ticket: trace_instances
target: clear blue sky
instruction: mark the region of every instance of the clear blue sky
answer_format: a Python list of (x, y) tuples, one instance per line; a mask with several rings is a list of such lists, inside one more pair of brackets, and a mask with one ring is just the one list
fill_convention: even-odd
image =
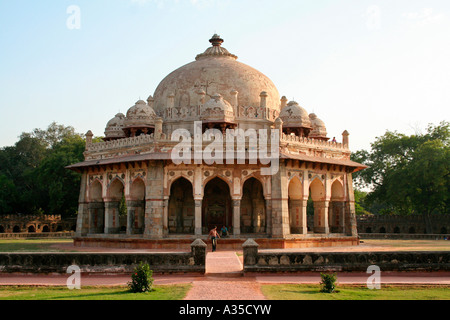
[[(152, 94), (161, 80), (173, 70), (191, 61), (209, 46), (208, 39), (216, 32), (225, 39), (224, 47), (239, 56), (239, 60), (259, 70), (272, 79), (282, 95), (297, 101), (310, 112), (314, 112), (326, 123), (330, 137), (336, 136), (340, 141), (343, 130), (349, 130), (352, 150), (367, 149), (377, 136), (381, 136), (388, 129), (410, 134), (424, 130), (428, 124), (450, 119), (450, 0), (432, 1), (397, 0), (393, 1), (256, 0), (0, 0), (0, 147), (14, 144), (22, 132), (28, 132), (35, 128), (45, 128), (53, 121), (74, 127), (81, 134), (91, 130), (98, 136), (103, 135), (105, 124), (119, 111), (124, 113), (140, 98), (145, 99)], [(71, 4), (80, 7), (80, 29), (70, 30), (66, 23), (70, 15), (66, 10)]]

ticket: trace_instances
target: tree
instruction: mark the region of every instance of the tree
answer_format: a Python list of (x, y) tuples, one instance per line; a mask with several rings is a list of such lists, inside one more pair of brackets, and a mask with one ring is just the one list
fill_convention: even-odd
[(82, 135), (75, 132), (73, 128), (53, 123), (45, 130), (35, 129), (30, 133), (22, 133), (18, 142), (13, 146), (0, 149), (0, 214), (22, 213), (27, 214), (36, 214), (40, 213), (70, 215), (76, 213), (78, 201), (79, 188), (81, 179), (79, 174), (65, 169), (70, 164), (83, 161), (83, 153), (86, 146)]
[(417, 213), (427, 216), (433, 213), (448, 213), (449, 163), (449, 153), (450, 131), (449, 123), (444, 121), (437, 126), (429, 125), (426, 134), (408, 136), (394, 132), (387, 131), (384, 136), (380, 137), (371, 145), (372, 149), (370, 153), (364, 150), (354, 153), (352, 159), (365, 164), (370, 168), (355, 174), (355, 183), (361, 187), (368, 187), (372, 189), (366, 199), (368, 203), (375, 204), (383, 208), (379, 213), (393, 212), (403, 214)]

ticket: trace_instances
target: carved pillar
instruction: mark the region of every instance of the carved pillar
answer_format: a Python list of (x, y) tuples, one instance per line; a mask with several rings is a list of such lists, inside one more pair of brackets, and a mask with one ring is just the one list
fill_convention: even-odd
[(119, 233), (120, 229), (119, 212), (119, 208), (120, 202), (118, 201), (109, 201), (105, 202), (105, 229), (104, 233), (107, 234), (112, 234)]
[(163, 192), (164, 190), (164, 167), (162, 162), (157, 162), (148, 168), (147, 180), (146, 197), (145, 220), (145, 226), (144, 235), (149, 238), (155, 239), (159, 239), (163, 238), (164, 198)]
[(199, 236), (202, 235), (202, 199), (195, 199), (195, 235)]
[(90, 202), (88, 206), (89, 208), (89, 233), (92, 234), (103, 233), (104, 231), (104, 215), (105, 217), (104, 203), (102, 202)]
[(280, 162), (280, 167), (278, 173), (272, 176), (272, 184), (271, 182), (272, 190), (272, 233), (273, 237), (283, 238), (290, 234), (289, 217), (288, 190), (288, 181), (285, 162)]
[(358, 236), (356, 219), (355, 202), (353, 184), (352, 175), (353, 174), (349, 173), (346, 176), (346, 182), (348, 198), (348, 202), (346, 203), (345, 218), (345, 233), (350, 236)]
[(87, 178), (87, 172), (83, 172), (81, 179), (81, 182), (79, 200), (77, 220), (76, 233), (77, 236), (84, 236), (88, 233), (89, 229), (89, 211), (86, 194)]
[(145, 201), (140, 201), (128, 200), (127, 203), (127, 235), (138, 234), (142, 234), (144, 231), (144, 225), (145, 205)]
[(296, 234), (307, 234), (307, 200), (290, 200), (290, 207), (289, 209), (291, 213), (291, 233)]
[(315, 201), (314, 204), (314, 232), (317, 233), (321, 233), (328, 234), (329, 232), (328, 212), (329, 208), (329, 201)]
[(241, 209), (240, 211), (241, 203), (241, 199), (234, 199), (232, 200), (233, 208), (233, 234), (235, 237), (239, 237), (241, 233), (241, 228), (240, 224), (241, 216)]

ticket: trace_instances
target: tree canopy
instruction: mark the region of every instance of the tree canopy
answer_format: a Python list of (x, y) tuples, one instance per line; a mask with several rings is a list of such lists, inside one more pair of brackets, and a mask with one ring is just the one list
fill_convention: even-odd
[(83, 136), (75, 132), (74, 128), (52, 123), (46, 130), (36, 129), (29, 133), (23, 133), (15, 145), (0, 149), (0, 214), (12, 214), (16, 213), (31, 214), (59, 214), (66, 216), (76, 214), (81, 176), (78, 174), (64, 168), (71, 164), (83, 161), (84, 157), (85, 142)]
[(437, 125), (429, 125), (425, 134), (418, 134), (409, 136), (395, 132), (387, 131), (384, 136), (377, 138), (375, 142), (371, 144), (371, 151), (361, 150), (352, 155), (353, 160), (369, 166), (369, 168), (355, 174), (355, 183), (358, 187), (371, 189), (364, 201), (375, 208), (378, 213), (419, 214), (430, 215), (436, 213), (448, 213), (448, 201), (450, 176), (449, 175), (450, 153), (449, 145), (450, 139), (450, 128), (448, 122), (444, 121)]

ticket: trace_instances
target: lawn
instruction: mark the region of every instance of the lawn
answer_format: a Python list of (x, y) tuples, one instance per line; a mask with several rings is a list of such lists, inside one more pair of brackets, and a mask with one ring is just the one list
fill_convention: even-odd
[(65, 250), (58, 249), (53, 247), (53, 245), (68, 244), (72, 244), (74, 240), (70, 239), (7, 239), (3, 240), (0, 240), (0, 252), (64, 252)]
[(318, 285), (302, 285), (285, 284), (281, 285), (263, 285), (261, 288), (264, 295), (270, 300), (450, 300), (450, 286), (384, 286), (379, 290), (371, 290), (364, 286), (338, 286), (338, 293), (321, 293)]
[(70, 290), (66, 287), (42, 287), (10, 286), (0, 287), (0, 300), (183, 300), (192, 285), (189, 284), (178, 285), (154, 286), (154, 291), (147, 293), (130, 293), (127, 287), (123, 286), (119, 287), (86, 287), (79, 290)]

